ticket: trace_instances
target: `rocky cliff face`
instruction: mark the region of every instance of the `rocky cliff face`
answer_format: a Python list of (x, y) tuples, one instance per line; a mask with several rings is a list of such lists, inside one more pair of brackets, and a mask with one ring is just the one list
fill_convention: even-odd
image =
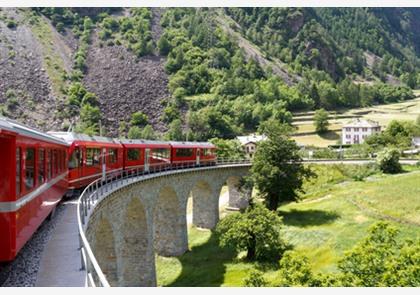
[(155, 130), (164, 131), (166, 127), (160, 118), (163, 110), (162, 101), (170, 97), (167, 87), (168, 79), (163, 67), (165, 60), (163, 57), (155, 56), (148, 56), (138, 59), (123, 46), (109, 46), (99, 47), (98, 40), (94, 32), (92, 40), (92, 44), (89, 48), (87, 63), (88, 71), (83, 81), (89, 91), (96, 93), (100, 101), (100, 107), (103, 119), (102, 123), (105, 127), (107, 132), (112, 136), (117, 136), (119, 126), (121, 121), (129, 122), (132, 112), (141, 111), (148, 115), (149, 121)]
[[(2, 8), (0, 12), (0, 101), (2, 114), (43, 130), (59, 130), (67, 127), (71, 123), (62, 117), (66, 100), (65, 90), (70, 82), (66, 78), (72, 71), (73, 59), (79, 43), (70, 30), (66, 29), (66, 33), (58, 33), (47, 18), (41, 17), (35, 24), (30, 18), (29, 9), (10, 9)], [(163, 110), (162, 101), (170, 96), (167, 88), (168, 78), (164, 70), (165, 57), (154, 55), (137, 58), (123, 46), (100, 46), (96, 29), (92, 33), (88, 51), (87, 70), (83, 83), (89, 91), (94, 92), (99, 98), (102, 115), (102, 123), (108, 135), (117, 136), (121, 121), (129, 122), (132, 112), (141, 111), (148, 115), (151, 125), (158, 131), (165, 131), (167, 127), (160, 118)], [(152, 29), (156, 43), (162, 31), (159, 24), (161, 10), (155, 8), (152, 23)], [(17, 25), (8, 27), (9, 20), (14, 20)], [(98, 12), (89, 10), (87, 15)]]
[[(54, 64), (58, 68), (63, 64), (63, 60), (59, 55), (55, 61), (51, 61), (51, 56), (60, 51), (57, 47), (53, 46), (46, 48), (43, 43), (41, 36), (36, 33), (31, 25), (26, 22), (24, 11), (13, 9), (4, 9), (0, 13), (3, 21), (0, 21), (0, 94), (1, 110), (3, 114), (15, 119), (19, 118), (26, 123), (45, 129), (55, 128), (61, 124), (61, 122), (57, 115), (61, 108), (60, 103), (62, 98), (59, 93), (55, 93), (53, 79), (47, 69), (47, 63)], [(54, 36), (56, 33), (54, 29), (50, 27), (48, 33)], [(8, 25), (9, 20), (14, 20), (17, 24), (14, 26)], [(46, 52), (52, 48), (51, 52)]]

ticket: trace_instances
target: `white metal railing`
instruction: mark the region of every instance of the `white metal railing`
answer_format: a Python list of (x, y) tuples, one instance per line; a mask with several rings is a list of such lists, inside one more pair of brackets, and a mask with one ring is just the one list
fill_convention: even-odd
[(110, 286), (98, 263), (87, 239), (85, 232), (90, 215), (96, 205), (107, 195), (113, 191), (127, 184), (161, 176), (171, 174), (175, 171), (196, 169), (234, 165), (251, 165), (250, 159), (226, 159), (218, 158), (216, 163), (204, 160), (198, 164), (194, 162), (167, 164), (169, 163), (164, 163), (151, 166), (148, 171), (144, 171), (144, 167), (137, 167), (126, 171), (122, 170), (107, 175), (105, 179), (100, 178), (92, 182), (84, 189), (79, 198), (77, 208), (79, 236), (82, 270), (86, 271), (86, 281), (88, 286), (96, 287), (97, 286), (108, 287)]

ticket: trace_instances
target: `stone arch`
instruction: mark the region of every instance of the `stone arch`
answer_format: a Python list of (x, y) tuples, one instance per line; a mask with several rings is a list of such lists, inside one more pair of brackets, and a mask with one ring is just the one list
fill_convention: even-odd
[(116, 254), (114, 233), (111, 225), (107, 219), (103, 217), (101, 217), (97, 224), (93, 240), (92, 250), (99, 265), (107, 280), (111, 286), (117, 286), (118, 284), (117, 258)]
[(160, 190), (154, 210), (153, 215), (154, 237), (154, 246), (155, 250), (159, 255), (166, 256), (178, 256), (184, 253), (188, 248), (187, 228), (186, 219), (186, 209), (184, 211), (176, 193), (172, 187), (166, 186)]
[(124, 215), (122, 233), (123, 241), (121, 249), (119, 249), (121, 253), (121, 262), (122, 268), (119, 285), (122, 286), (155, 286), (156, 284), (155, 265), (151, 237), (148, 226), (147, 217), (147, 212), (144, 205), (138, 197), (134, 197), (129, 202)]
[(251, 195), (251, 191), (241, 192), (239, 188), (240, 182), (242, 177), (240, 176), (232, 175), (234, 176), (229, 176), (226, 181), (227, 187), (228, 185), (228, 193), (229, 195), (228, 206), (233, 209), (242, 209), (247, 207), (248, 206)]
[(211, 229), (215, 227), (219, 219), (219, 197), (220, 189), (216, 193), (206, 181), (200, 180), (195, 185), (191, 191), (192, 201), (193, 204), (192, 217), (193, 224), (198, 227)]

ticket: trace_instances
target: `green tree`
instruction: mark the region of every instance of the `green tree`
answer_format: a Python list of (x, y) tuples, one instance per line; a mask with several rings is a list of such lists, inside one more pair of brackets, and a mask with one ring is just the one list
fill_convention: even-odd
[(250, 206), (242, 213), (234, 213), (226, 217), (220, 221), (216, 228), (216, 233), (218, 234), (220, 246), (233, 248), (238, 253), (241, 251), (247, 251), (247, 259), (252, 260), (266, 260), (280, 257), (285, 249), (285, 244), (280, 237), (280, 231), (282, 224), (282, 220), (276, 213), (269, 210), (260, 204), (255, 204)]
[(396, 173), (401, 172), (402, 168), (399, 162), (400, 153), (398, 149), (392, 148), (385, 148), (384, 150), (378, 153), (377, 158), (377, 165), (378, 163), (380, 169), (385, 173)]
[(274, 121), (269, 121), (261, 128), (268, 137), (268, 139), (259, 143), (255, 154), (251, 171), (251, 176), (260, 193), (264, 197), (267, 207), (271, 210), (276, 210), (280, 202), (297, 200), (298, 196), (297, 192), (302, 190), (303, 180), (312, 175), (311, 170), (303, 165), (301, 157), (299, 153), (299, 148), (294, 140), (289, 138), (290, 126), (286, 125), (281, 125)]
[(133, 126), (132, 128), (131, 126), (128, 132), (127, 137), (130, 139), (141, 139), (142, 137), (142, 129), (137, 126)]
[(80, 114), (80, 116), (78, 124), (76, 127), (77, 132), (83, 133), (91, 135), (97, 135), (99, 131), (99, 122), (101, 118), (101, 113), (99, 107), (95, 107), (88, 104), (86, 104), (81, 107)]
[(211, 138), (213, 139), (208, 140), (216, 146), (216, 154), (218, 158), (229, 159), (234, 159), (236, 160), (241, 159), (245, 159), (245, 153), (239, 141), (235, 139), (235, 140), (216, 138)]
[(139, 112), (136, 112), (131, 115), (131, 119), (130, 123), (132, 126), (143, 127), (147, 125), (148, 123), (148, 116), (142, 112), (141, 111), (137, 111)]
[(180, 119), (176, 119), (169, 124), (169, 129), (166, 134), (166, 139), (170, 140), (181, 141), (185, 140), (185, 138), (182, 127), (182, 123)]
[(159, 40), (157, 46), (158, 46), (159, 54), (167, 56), (166, 55), (170, 52), (171, 48), (171, 45), (168, 40), (166, 35), (164, 33)]
[(325, 109), (320, 109), (316, 111), (314, 117), (314, 123), (316, 130), (317, 133), (324, 133), (328, 131), (329, 122), (328, 121), (329, 114), (328, 113)]
[(142, 130), (141, 134), (141, 138), (143, 139), (156, 140), (158, 137), (155, 132), (152, 126), (150, 125), (146, 125)]

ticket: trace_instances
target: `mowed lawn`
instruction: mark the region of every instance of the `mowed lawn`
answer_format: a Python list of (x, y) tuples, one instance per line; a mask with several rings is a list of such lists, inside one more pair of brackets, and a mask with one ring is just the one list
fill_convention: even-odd
[[(284, 222), (283, 236), (294, 249), (309, 257), (315, 272), (337, 272), (337, 262), (344, 252), (352, 247), (366, 235), (368, 227), (382, 218), (387, 219), (401, 230), (401, 237), (420, 237), (420, 170), (396, 175), (376, 175), (363, 182), (348, 181), (337, 174), (331, 174), (323, 177), (316, 185), (323, 185), (319, 182), (332, 182), (328, 185), (324, 185), (325, 194), (321, 193), (322, 189), (314, 194), (308, 193), (308, 198), (298, 203), (292, 203), (281, 206), (279, 210)], [(241, 286), (244, 279), (252, 269), (257, 268), (264, 271), (266, 279), (276, 280), (277, 261), (267, 264), (249, 263), (243, 259), (243, 253), (236, 257), (230, 250), (219, 249), (215, 235), (208, 231), (189, 228), (189, 243), (191, 251), (178, 258), (156, 257), (158, 286)], [(313, 186), (307, 185), (308, 190)]]

